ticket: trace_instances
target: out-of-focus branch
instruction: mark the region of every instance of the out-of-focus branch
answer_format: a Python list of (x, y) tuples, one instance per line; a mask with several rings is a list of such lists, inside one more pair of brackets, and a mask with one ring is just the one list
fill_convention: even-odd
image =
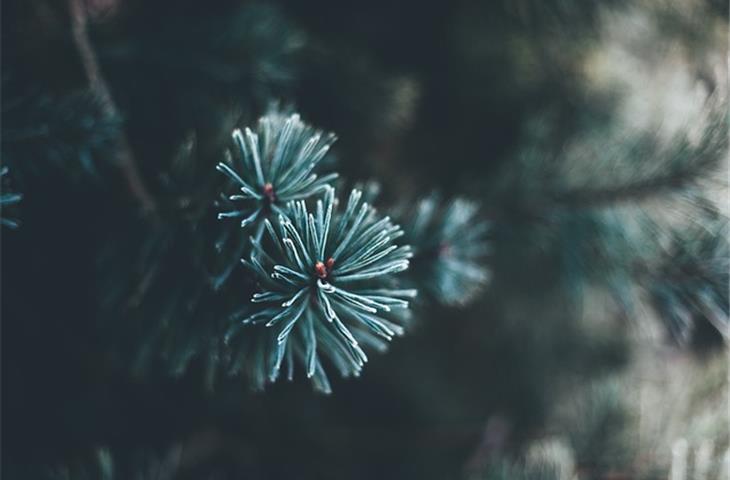
[[(87, 27), (87, 12), (84, 0), (69, 0), (69, 7), (71, 18), (73, 39), (79, 52), (88, 81), (90, 90), (96, 95), (101, 103), (104, 113), (110, 117), (118, 117), (118, 110), (111, 95), (109, 88), (102, 75), (96, 56), (89, 39)], [(152, 215), (156, 210), (156, 202), (145, 186), (136, 163), (127, 138), (123, 130), (120, 130), (116, 140), (117, 144), (117, 162), (126, 180), (132, 195), (139, 201), (144, 212)]]

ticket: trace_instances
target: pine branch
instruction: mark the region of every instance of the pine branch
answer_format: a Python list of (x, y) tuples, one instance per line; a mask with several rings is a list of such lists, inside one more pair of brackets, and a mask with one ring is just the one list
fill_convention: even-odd
[[(317, 389), (327, 392), (331, 389), (319, 355), (327, 356), (343, 376), (358, 375), (367, 358), (365, 349), (385, 350), (388, 340), (402, 333), (409, 299), (416, 295), (414, 290), (398, 288), (395, 274), (408, 268), (409, 248), (393, 244), (403, 233), (388, 217), (380, 218), (355, 190), (342, 213), (330, 184), (337, 174), (319, 175), (319, 167), (335, 137), (310, 128), (296, 115), (271, 111), (260, 119), (256, 130), (233, 131), (238, 152), (216, 167), (223, 175), (197, 170), (204, 162), (196, 161), (193, 148), (183, 148), (164, 181), (166, 197), (179, 198), (182, 193), (195, 191), (193, 205), (174, 210), (169, 221), (142, 229), (142, 235), (117, 243), (129, 249), (126, 253), (115, 245), (100, 265), (109, 282), (103, 285), (114, 341), (123, 350), (135, 351), (133, 362), (139, 374), (160, 366), (174, 377), (184, 374), (191, 365), (204, 363), (209, 383), (220, 373), (236, 376), (244, 372), (258, 389), (277, 379), (283, 362), (292, 375), (295, 361), (301, 361)], [(214, 186), (226, 192), (216, 206), (223, 210), (217, 222), (210, 208), (201, 207)], [(121, 285), (114, 272), (131, 261), (135, 273)], [(129, 334), (130, 318), (139, 323), (143, 339)], [(242, 257), (251, 271), (241, 268)], [(211, 173), (217, 182), (208, 182)]]
[(585, 210), (636, 205), (663, 196), (679, 195), (695, 189), (701, 189), (705, 183), (717, 181), (719, 168), (726, 159), (728, 150), (728, 129), (727, 104), (722, 98), (711, 97), (702, 113), (664, 145), (660, 140), (658, 132), (643, 132), (638, 135), (623, 129), (589, 126), (586, 131), (566, 144), (560, 143), (559, 150), (550, 142), (556, 127), (544, 119), (534, 125), (530, 146), (521, 152), (515, 168), (507, 168), (500, 180), (504, 185), (498, 186), (498, 190), (504, 190), (505, 215), (515, 215), (528, 220), (541, 220), (561, 210)]
[(730, 244), (728, 240), (728, 226), (726, 220), (718, 220), (700, 228), (694, 228), (673, 234), (670, 246), (657, 261), (640, 269), (636, 274), (639, 284), (647, 291), (651, 303), (675, 340), (681, 344), (687, 344), (700, 323), (707, 322), (727, 341), (730, 337)]
[[(657, 163), (663, 163), (668, 167), (650, 176), (642, 177), (640, 173), (637, 178), (615, 186), (593, 188), (589, 187), (571, 189), (561, 192), (557, 192), (551, 197), (555, 204), (569, 206), (573, 208), (593, 208), (625, 202), (639, 202), (654, 196), (681, 191), (693, 186), (713, 172), (724, 158), (727, 151), (728, 141), (725, 122), (716, 120), (704, 133), (700, 145), (694, 147), (685, 139), (680, 139), (665, 154), (669, 158)], [(653, 155), (663, 155), (659, 152)], [(646, 162), (647, 158), (639, 161)]]

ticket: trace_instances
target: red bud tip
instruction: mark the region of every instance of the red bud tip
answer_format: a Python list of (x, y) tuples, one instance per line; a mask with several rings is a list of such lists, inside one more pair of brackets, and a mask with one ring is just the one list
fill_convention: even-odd
[(263, 188), (263, 193), (269, 201), (273, 202), (277, 199), (275, 194), (273, 185), (270, 183), (266, 183)]
[(328, 273), (327, 268), (324, 263), (320, 262), (322, 261), (317, 261), (314, 266), (315, 270), (316, 273), (319, 278), (324, 279), (327, 277)]
[(324, 279), (328, 277), (331, 272), (333, 268), (335, 263), (334, 259), (331, 257), (324, 262), (318, 261), (314, 265), (315, 272), (319, 278)]

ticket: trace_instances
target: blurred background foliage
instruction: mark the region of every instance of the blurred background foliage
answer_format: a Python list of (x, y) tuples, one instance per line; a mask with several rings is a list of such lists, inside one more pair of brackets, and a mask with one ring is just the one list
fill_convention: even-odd
[[(9, 217), (22, 227), (2, 230), (2, 470), (10, 478), (212, 478), (433, 478), (506, 479), (727, 478), (728, 462), (726, 337), (728, 330), (727, 160), (727, 2), (712, 0), (543, 0), (359, 3), (324, 0), (275, 2), (164, 0), (7, 0), (2, 5), (2, 133), (3, 193), (21, 192)], [(251, 125), (274, 101), (295, 108), (309, 124), (339, 135), (331, 156), (345, 182), (378, 181), (377, 207), (405, 210), (436, 189), (446, 199), (461, 197), (480, 203), (479, 221), (489, 222), (488, 285), (469, 305), (417, 307), (409, 333), (385, 355), (375, 357), (359, 380), (333, 379), (333, 396), (318, 395), (301, 379), (253, 394), (245, 378), (222, 375), (228, 353), (218, 332), (232, 311), (250, 296), (252, 285), (242, 269), (233, 268), (227, 289), (216, 289), (214, 279), (236, 261), (240, 238), (216, 220), (216, 199), (225, 182), (214, 166), (224, 158), (232, 128)]]

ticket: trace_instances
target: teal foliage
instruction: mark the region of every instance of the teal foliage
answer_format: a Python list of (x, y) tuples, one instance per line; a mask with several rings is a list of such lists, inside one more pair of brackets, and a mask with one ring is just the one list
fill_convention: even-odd
[(461, 198), (457, 198), (445, 203), (435, 194), (418, 201), (414, 208), (401, 208), (397, 216), (402, 222), (404, 233), (404, 240), (412, 246), (414, 254), (409, 275), (419, 290), (427, 294), (430, 300), (447, 305), (464, 305), (474, 300), (484, 290), (491, 276), (486, 264), (490, 248), (487, 238), (490, 228), (490, 223), (481, 217), (477, 203)]
[(324, 191), (338, 176), (334, 173), (319, 177), (314, 171), (325, 156), (337, 137), (314, 129), (302, 122), (298, 114), (286, 115), (275, 110), (260, 118), (255, 133), (247, 128), (243, 131), (235, 129), (232, 136), (238, 151), (237, 159), (232, 161), (234, 169), (226, 163), (219, 163), (217, 169), (228, 176), (240, 192), (229, 196), (227, 200), (243, 204), (235, 210), (219, 213), (218, 218), (241, 218), (241, 227), (259, 223), (271, 213), (278, 215), (282, 213), (282, 207), (289, 202), (305, 199)]
[(110, 116), (104, 111), (99, 99), (85, 89), (62, 95), (39, 93), (37, 89), (21, 88), (13, 81), (3, 79), (3, 89), (7, 99), (2, 105), (3, 133), (0, 145), (4, 161), (21, 175), (42, 175), (51, 171), (77, 181), (90, 177), (99, 179), (114, 161), (117, 135), (122, 125), (122, 119), (116, 116)]
[(8, 472), (8, 478), (16, 479), (29, 478), (41, 480), (116, 480), (125, 478), (137, 480), (174, 480), (180, 472), (180, 448), (172, 448), (163, 455), (153, 451), (137, 451), (115, 456), (110, 448), (97, 448), (92, 452), (79, 456), (72, 461), (53, 466), (39, 466), (26, 470)]
[(717, 330), (723, 337), (727, 338), (730, 326), (729, 286), (730, 282), (730, 246), (728, 242), (728, 226), (726, 220), (716, 220), (700, 227), (691, 228), (686, 231), (675, 233), (661, 258), (650, 268), (641, 272), (640, 282), (647, 290), (656, 312), (664, 321), (675, 340), (685, 344), (689, 342), (698, 326), (707, 325)]
[[(0, 225), (13, 229), (18, 228), (19, 224), (17, 220), (9, 218), (7, 215), (3, 215), (3, 209), (7, 209), (7, 208), (17, 204), (22, 201), (22, 195), (11, 191), (7, 191), (6, 185), (3, 185), (0, 194)], [(2, 179), (3, 183), (7, 183), (5, 178), (9, 171), (8, 167), (2, 166), (0, 169), (0, 179)]]
[[(311, 212), (304, 201), (291, 202), (274, 223), (264, 219), (268, 237), (254, 240), (251, 256), (244, 262), (255, 276), (259, 291), (253, 295), (251, 302), (262, 305), (260, 309), (246, 309), (240, 324), (271, 330), (254, 361), (273, 383), (278, 377), (284, 360), (291, 379), (294, 357), (299, 359), (318, 390), (330, 392), (330, 385), (319, 357), (320, 352), (329, 358), (342, 376), (358, 376), (367, 359), (363, 345), (384, 351), (387, 341), (404, 332), (393, 312), (408, 308), (408, 300), (416, 296), (416, 291), (393, 287), (394, 274), (407, 270), (412, 253), (409, 246), (398, 246), (394, 241), (402, 236), (402, 230), (387, 217), (379, 217), (371, 206), (361, 201), (361, 192), (353, 189), (343, 211), (337, 210), (334, 189), (329, 189)], [(237, 335), (246, 336), (248, 331), (237, 324), (227, 337), (230, 343)]]

